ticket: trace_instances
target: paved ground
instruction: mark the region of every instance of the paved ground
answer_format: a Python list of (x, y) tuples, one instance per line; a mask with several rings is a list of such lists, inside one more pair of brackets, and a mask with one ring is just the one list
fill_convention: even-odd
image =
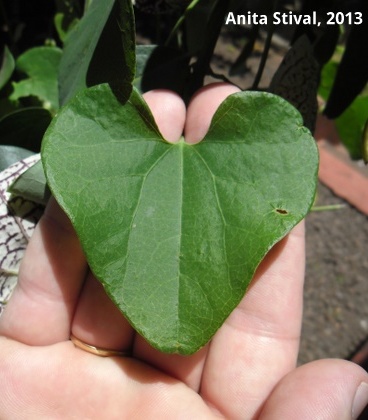
[(338, 210), (309, 213), (306, 220), (307, 231), (307, 257), (304, 301), (305, 303), (303, 328), (300, 357), (300, 363), (324, 357), (336, 357), (347, 358), (351, 357), (368, 336), (368, 307), (367, 303), (368, 293), (368, 260), (367, 255), (368, 225), (367, 216), (358, 211), (342, 199), (336, 196), (327, 188), (320, 183), (318, 191), (317, 205), (342, 204), (346, 206)]

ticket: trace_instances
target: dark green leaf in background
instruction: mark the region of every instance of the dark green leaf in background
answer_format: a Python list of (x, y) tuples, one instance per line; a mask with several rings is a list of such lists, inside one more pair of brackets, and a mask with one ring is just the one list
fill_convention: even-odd
[(9, 167), (11, 165), (15, 163), (32, 155), (34, 153), (30, 151), (16, 146), (3, 145), (0, 145), (0, 171), (2, 171)]
[[(340, 139), (347, 149), (352, 159), (362, 159), (362, 141), (364, 125), (365, 125), (368, 114), (368, 97), (367, 92), (363, 91), (360, 96), (359, 94), (350, 105), (340, 116), (335, 119), (336, 126)], [(321, 82), (319, 88), (319, 93), (323, 99), (327, 100), (330, 94), (338, 68), (339, 64), (334, 58), (323, 67), (321, 75)], [(337, 53), (337, 58), (344, 51), (338, 48)]]
[(242, 298), (258, 265), (269, 249), (306, 215), (314, 199), (318, 162), (317, 147), (296, 109), (279, 97), (267, 93), (243, 92), (230, 96), (220, 107), (213, 118), (210, 130), (203, 141), (195, 146), (182, 141), (172, 145), (163, 139), (142, 97), (135, 91), (123, 107), (108, 85), (101, 85), (84, 91), (71, 101), (53, 121), (45, 136), (42, 148), (42, 159), (47, 179), (53, 194), (70, 218), (80, 239), (91, 268), (110, 296), (138, 332), (156, 348), (169, 353), (191, 354), (207, 343)]
[(339, 136), (350, 154), (351, 158), (356, 160), (362, 158), (362, 138), (365, 124), (368, 117), (368, 96), (358, 96), (353, 102), (335, 121)]
[(105, 82), (119, 83), (128, 89), (134, 78), (135, 64), (135, 38), (134, 19), (132, 5), (130, 0), (107, 0), (103, 1), (93, 1), (84, 16), (70, 33), (65, 43), (64, 51), (60, 66), (59, 79), (61, 104), (65, 104), (69, 100), (79, 91), (86, 87)]
[(50, 197), (50, 192), (47, 186), (46, 179), (44, 174), (42, 164), (40, 160), (32, 166), (23, 173), (12, 183), (8, 189), (12, 194), (20, 196), (33, 202), (45, 205)]
[[(193, 95), (193, 94), (204, 85), (205, 76), (211, 73), (210, 65), (214, 52), (223, 24), (225, 15), (229, 8), (229, 4), (228, 0), (217, 0), (212, 2), (213, 4), (210, 15), (201, 22), (196, 22), (196, 28), (201, 27), (202, 32), (204, 30), (203, 37), (197, 37), (195, 41), (197, 45), (201, 45), (200, 49), (196, 54), (196, 59), (191, 67), (191, 76), (185, 87), (185, 91), (182, 96), (187, 104)], [(187, 25), (190, 25), (190, 16), (195, 10), (198, 14), (198, 8), (204, 6), (208, 10), (209, 7), (208, 0), (204, 0), (199, 2), (188, 14), (186, 18)], [(191, 53), (189, 48), (187, 53)]]
[(189, 55), (194, 55), (198, 54), (201, 49), (205, 47), (205, 40), (207, 35), (208, 27), (208, 23), (212, 13), (217, 1), (209, 0), (201, 0), (197, 2), (194, 8), (188, 11), (184, 24), (187, 28), (185, 32), (187, 49)]
[(315, 127), (317, 112), (317, 95), (320, 73), (320, 69), (318, 64), (313, 55), (313, 49), (307, 37), (304, 35), (297, 40), (286, 54), (281, 64), (274, 75), (269, 88), (269, 91), (287, 100), (298, 109), (303, 117), (304, 125), (313, 132)]
[(79, 0), (55, 0), (57, 11), (54, 18), (55, 27), (58, 33), (59, 37), (62, 42), (65, 42), (66, 38), (75, 25), (77, 24), (82, 16), (83, 12), (81, 9), (80, 2)]
[(60, 101), (62, 106), (79, 91), (87, 86), (86, 77), (89, 65), (101, 34), (111, 13), (115, 0), (107, 0), (105, 1), (95, 1), (81, 20), (73, 29), (66, 40), (64, 47), (63, 56), (60, 65), (59, 75)]
[(137, 45), (136, 48), (136, 67), (135, 74), (134, 85), (137, 89), (141, 90), (140, 87), (141, 79), (149, 59), (152, 54), (158, 46), (156, 45)]
[(142, 93), (154, 89), (168, 89), (176, 92), (181, 96), (189, 76), (189, 57), (177, 50), (167, 47), (151, 45), (137, 46), (137, 64), (136, 77), (134, 81), (135, 85)]
[(14, 70), (15, 66), (15, 62), (13, 57), (10, 51), (6, 45), (3, 50), (2, 56), (2, 60), (0, 64), (0, 89), (2, 89), (9, 80)]
[(62, 51), (57, 47), (36, 47), (26, 51), (16, 61), (16, 70), (26, 75), (26, 78), (18, 82), (13, 83), (14, 92), (11, 94), (10, 99), (15, 101), (21, 98), (32, 96), (37, 97), (41, 102), (44, 108), (52, 110), (57, 110), (59, 106), (58, 93), (58, 86), (57, 77)]
[(334, 82), (323, 113), (329, 118), (334, 119), (340, 116), (350, 105), (354, 100), (362, 91), (368, 83), (368, 51), (366, 44), (368, 37), (368, 2), (365, 0), (357, 0), (355, 3), (356, 10), (362, 13), (363, 19), (361, 24), (351, 26), (344, 53), (338, 68)]
[(13, 112), (0, 119), (0, 144), (18, 146), (32, 151), (37, 153), (40, 151), (42, 138), (47, 128), (51, 121), (52, 117), (48, 110), (41, 108), (33, 108), (24, 108)]
[(135, 33), (134, 18), (130, 0), (115, 1), (112, 11), (99, 39), (89, 65), (86, 77), (88, 87), (107, 82), (117, 84), (125, 85), (131, 89), (131, 85), (134, 78), (135, 66)]

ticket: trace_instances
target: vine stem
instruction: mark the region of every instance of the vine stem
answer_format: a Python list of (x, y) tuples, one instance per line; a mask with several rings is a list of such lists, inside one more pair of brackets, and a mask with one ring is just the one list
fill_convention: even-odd
[(165, 43), (165, 46), (168, 46), (170, 43), (173, 37), (183, 23), (188, 14), (197, 4), (200, 0), (193, 0), (187, 7), (183, 14), (180, 17), (176, 23), (174, 27), (170, 33)]

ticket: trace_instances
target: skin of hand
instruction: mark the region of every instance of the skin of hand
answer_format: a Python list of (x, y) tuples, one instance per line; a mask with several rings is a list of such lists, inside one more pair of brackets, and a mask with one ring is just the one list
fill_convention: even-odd
[[(159, 419), (210, 419), (215, 418), (238, 419), (352, 419), (358, 416), (368, 400), (368, 375), (362, 368), (350, 362), (341, 360), (320, 360), (296, 368), (301, 326), (305, 254), (304, 249), (304, 222), (300, 223), (288, 236), (274, 246), (260, 265), (246, 295), (207, 346), (190, 357), (163, 354), (149, 346), (130, 326), (106, 295), (102, 287), (89, 271), (78, 240), (67, 218), (55, 202), (51, 200), (31, 239), (21, 266), (18, 284), (0, 320), (0, 419)], [(228, 95), (237, 91), (234, 86), (221, 83), (202, 88), (193, 98), (187, 109), (176, 93), (162, 90), (148, 92), (145, 96), (164, 138), (175, 143), (184, 131), (187, 142), (196, 143), (205, 135), (214, 111)], [(123, 350), (132, 348), (132, 357), (100, 357), (76, 348), (69, 339), (71, 332), (80, 339), (96, 346)]]

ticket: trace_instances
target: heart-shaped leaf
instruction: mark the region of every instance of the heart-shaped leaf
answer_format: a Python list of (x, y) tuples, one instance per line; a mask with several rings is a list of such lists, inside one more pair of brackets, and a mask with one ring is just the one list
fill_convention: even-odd
[(303, 123), (299, 112), (280, 97), (260, 92), (242, 92), (228, 97), (217, 110), (208, 133), (200, 144), (190, 145), (181, 140), (178, 144), (170, 144), (163, 139), (144, 100), (135, 90), (123, 106), (109, 86), (100, 85), (78, 94), (55, 118), (45, 136), (42, 148), (42, 157), (48, 183), (54, 195), (71, 220), (79, 236), (91, 268), (112, 299), (139, 333), (160, 351), (187, 354), (195, 352), (209, 340), (241, 299), (258, 265), (269, 249), (306, 215), (314, 199), (318, 158), (315, 142)]

